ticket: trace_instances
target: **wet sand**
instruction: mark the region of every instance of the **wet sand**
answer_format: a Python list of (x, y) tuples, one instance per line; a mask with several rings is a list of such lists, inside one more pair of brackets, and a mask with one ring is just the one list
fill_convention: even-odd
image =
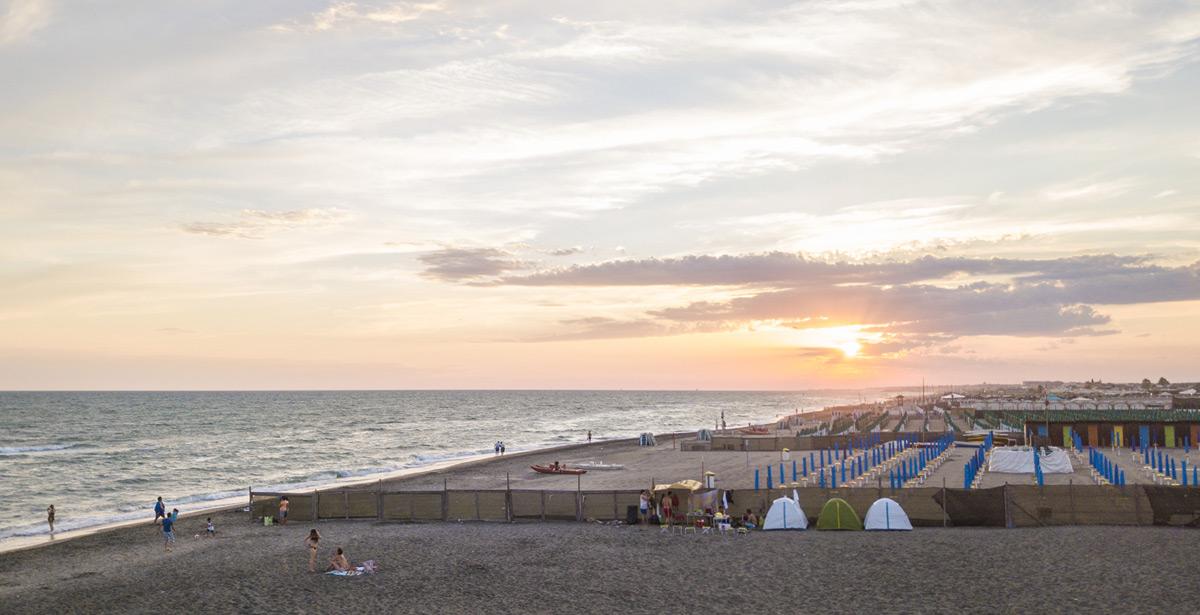
[(341, 578), (307, 573), (303, 539), (310, 526), (265, 527), (248, 523), (242, 513), (217, 515), (218, 538), (197, 538), (203, 519), (181, 519), (177, 549), (166, 554), (156, 527), (125, 528), (28, 551), (0, 555), (0, 610), (9, 613), (131, 612), (312, 612), (495, 613), (861, 612), (988, 613), (1027, 612), (1194, 612), (1200, 589), (1186, 571), (1200, 561), (1200, 531), (1145, 527), (1066, 527), (1015, 530), (962, 528), (917, 530), (909, 533), (761, 532), (739, 537), (663, 535), (656, 529), (580, 523), (474, 524), (394, 524), (346, 521), (321, 521), (323, 563), (335, 546), (343, 546), (353, 561), (376, 559), (384, 569), (373, 577)]
[[(384, 481), (389, 489), (441, 489), (444, 481), (450, 489), (504, 489), (508, 480), (513, 489), (552, 489), (575, 490), (579, 481), (583, 489), (640, 489), (649, 487), (652, 482), (668, 483), (686, 479), (701, 480), (705, 471), (715, 471), (718, 487), (730, 489), (753, 488), (753, 467), (772, 464), (777, 471), (781, 453), (774, 451), (747, 453), (730, 451), (685, 451), (672, 448), (671, 436), (660, 437), (656, 447), (641, 447), (634, 441), (599, 442), (550, 451), (498, 456), (414, 476)], [(530, 469), (530, 464), (552, 464), (555, 460), (573, 467), (579, 462), (596, 461), (625, 466), (620, 470), (590, 470), (580, 478), (572, 475), (553, 475), (539, 474)], [(788, 461), (785, 469), (790, 473), (791, 465)], [(685, 441), (681, 438), (676, 443), (677, 447)]]

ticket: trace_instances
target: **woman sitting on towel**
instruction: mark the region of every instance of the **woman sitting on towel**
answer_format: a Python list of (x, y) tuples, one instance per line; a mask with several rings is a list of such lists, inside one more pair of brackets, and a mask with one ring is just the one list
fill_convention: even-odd
[(348, 571), (352, 568), (341, 547), (337, 547), (335, 556), (330, 561), (330, 565), (327, 571)]

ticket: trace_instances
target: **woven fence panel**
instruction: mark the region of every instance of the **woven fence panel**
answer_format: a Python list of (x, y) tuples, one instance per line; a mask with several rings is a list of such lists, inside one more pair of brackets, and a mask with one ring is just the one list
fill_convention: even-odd
[(382, 519), (390, 521), (413, 521), (412, 511), (414, 496), (416, 494), (401, 492), (383, 494), (383, 510)]
[(443, 513), (442, 509), (443, 497), (442, 493), (433, 492), (431, 493), (415, 493), (409, 494), (411, 511), (411, 519), (414, 521), (435, 521), (443, 519)]
[(312, 510), (312, 501), (314, 496), (309, 494), (302, 495), (288, 495), (289, 503), (289, 511), (288, 513), (289, 521), (314, 521)]
[(583, 519), (608, 520), (623, 518), (623, 512), (614, 512), (614, 496), (612, 491), (606, 492), (585, 492), (582, 494), (583, 502)]
[(345, 497), (349, 518), (378, 518), (378, 513), (377, 504), (379, 494), (374, 491), (349, 491)]
[(946, 509), (951, 524), (958, 526), (979, 526), (1002, 527), (1006, 525), (1005, 515), (1004, 486), (990, 489), (945, 489), (945, 502), (941, 502), (942, 494), (937, 492), (934, 496)]
[(477, 507), (476, 492), (472, 491), (448, 491), (447, 494), (448, 501), (447, 510), (448, 519), (453, 520), (478, 520)]
[(256, 519), (268, 516), (276, 516), (278, 509), (280, 497), (272, 495), (263, 495), (253, 494), (250, 499), (251, 505), (251, 516)]
[(577, 514), (576, 505), (576, 492), (559, 492), (545, 491), (545, 515), (547, 519), (570, 520), (574, 520)]
[(478, 519), (486, 521), (507, 521), (506, 493), (504, 491), (484, 491), (479, 493), (479, 512)]
[(512, 514), (514, 519), (540, 519), (542, 516), (542, 491), (520, 490), (516, 490), (512, 492)]
[(1143, 489), (1152, 512), (1152, 522), (1156, 525), (1165, 525), (1195, 527), (1200, 527), (1200, 489), (1193, 487), (1172, 487), (1145, 485)]

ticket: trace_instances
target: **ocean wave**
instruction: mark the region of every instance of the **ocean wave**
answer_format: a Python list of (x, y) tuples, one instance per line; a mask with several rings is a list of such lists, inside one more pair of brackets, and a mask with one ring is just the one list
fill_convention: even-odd
[(0, 456), (19, 455), (29, 453), (59, 451), (83, 447), (87, 445), (76, 443), (57, 443), (55, 444), (38, 445), (26, 446), (0, 447)]
[(393, 471), (397, 468), (377, 468), (367, 468), (348, 470), (335, 470), (334, 475), (338, 478), (351, 478), (367, 476), (375, 474), (381, 474)]
[[(127, 504), (120, 506), (115, 514), (102, 514), (72, 518), (60, 518), (56, 523), (56, 534), (74, 530), (98, 528), (141, 519), (153, 519), (153, 501), (148, 501), (142, 506)], [(189, 504), (193, 505), (232, 499), (245, 496), (247, 492), (239, 490), (214, 492), (191, 495), (164, 501), (168, 510), (179, 507), (183, 514), (205, 509), (205, 505), (190, 509)], [(0, 539), (33, 537), (45, 535), (49, 533), (47, 524), (43, 521), (0, 529)]]

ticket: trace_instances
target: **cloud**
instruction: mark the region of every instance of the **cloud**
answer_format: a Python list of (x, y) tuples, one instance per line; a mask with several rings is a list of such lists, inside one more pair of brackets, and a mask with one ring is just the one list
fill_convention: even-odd
[(957, 274), (984, 275), (1006, 275), (1025, 274), (1036, 279), (1056, 279), (1118, 271), (1145, 261), (1144, 257), (1104, 255), (1051, 259), (1026, 259), (947, 257), (924, 256), (907, 261), (857, 262), (816, 258), (800, 253), (770, 252), (757, 254), (729, 255), (693, 255), (670, 258), (629, 259), (552, 269), (527, 275), (503, 278), (499, 283), (508, 285), (549, 286), (731, 285), (736, 286), (757, 286), (813, 284), (898, 284), (948, 277)]
[(240, 211), (236, 220), (229, 222), (212, 222), (200, 221), (183, 223), (180, 227), (185, 233), (222, 237), (234, 237), (254, 239), (260, 239), (273, 232), (295, 229), (302, 227), (341, 222), (348, 218), (347, 211), (336, 208), (309, 208), (298, 210), (272, 211), (245, 209)]
[(734, 328), (765, 322), (794, 329), (817, 329), (853, 325), (862, 326), (864, 356), (888, 355), (949, 342), (964, 336), (1059, 337), (1115, 335), (1111, 318), (1095, 306), (1142, 304), (1200, 299), (1200, 262), (1176, 267), (1155, 264), (1146, 256), (1095, 255), (1052, 259), (994, 259), (922, 257), (907, 261), (879, 262), (818, 261), (801, 254), (758, 254), (627, 260), (577, 266), (498, 279), (495, 284), (549, 286), (582, 286), (697, 285), (741, 288), (739, 295), (726, 300), (705, 300), (647, 311), (642, 319), (618, 322), (577, 321), (578, 335), (659, 335)]
[(474, 282), (479, 280), (501, 275), (508, 272), (527, 268), (529, 263), (517, 259), (509, 252), (494, 248), (446, 248), (418, 256), (418, 260), (427, 266), (423, 273), (424, 277), (447, 282)]
[(574, 246), (570, 247), (562, 248), (548, 250), (546, 253), (552, 256), (568, 256), (578, 254), (583, 252), (583, 248), (579, 246)]
[(0, 45), (11, 44), (24, 40), (34, 33), (49, 24), (52, 13), (51, 4), (46, 0), (10, 0), (6, 11), (0, 15)]
[(1047, 188), (1042, 194), (1047, 201), (1056, 202), (1074, 200), (1086, 200), (1095, 201), (1114, 198), (1124, 195), (1137, 184), (1137, 180), (1133, 178), (1122, 178), (1106, 181), (1084, 181), (1061, 184)]
[(313, 13), (305, 18), (273, 25), (270, 29), (285, 32), (322, 32), (344, 27), (366, 24), (395, 25), (417, 20), (429, 13), (441, 12), (446, 8), (439, 2), (392, 2), (379, 4), (350, 2), (334, 2), (324, 9)]

